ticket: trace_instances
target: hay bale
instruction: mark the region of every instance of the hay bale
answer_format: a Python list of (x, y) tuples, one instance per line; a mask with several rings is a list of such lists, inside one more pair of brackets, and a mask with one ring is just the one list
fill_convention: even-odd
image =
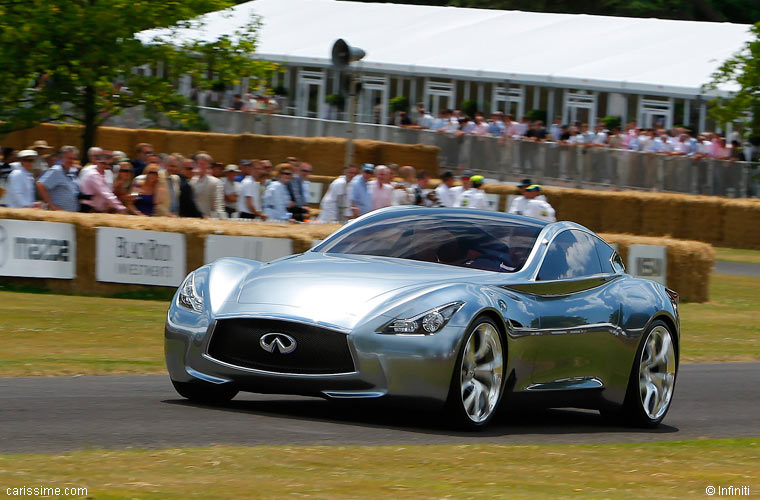
[(760, 200), (731, 200), (723, 199), (724, 218), (722, 245), (733, 248), (760, 249)]
[(719, 245), (723, 242), (724, 236), (725, 199), (708, 196), (676, 195), (672, 195), (679, 203), (681, 208), (679, 222), (675, 229), (673, 236), (680, 239), (698, 240), (708, 242), (715, 245)]
[(236, 164), (240, 161), (239, 150), (240, 135), (209, 133), (205, 133), (201, 145), (201, 149), (207, 152), (213, 157), (215, 162), (220, 162), (224, 164)]
[[(134, 136), (135, 146), (140, 143), (147, 143), (152, 145), (155, 151), (159, 153), (163, 152), (167, 152), (168, 136), (174, 133), (165, 130), (149, 129), (139, 129), (134, 131), (135, 135)], [(126, 152), (131, 155), (136, 154), (133, 147), (132, 151)]]
[(36, 138), (36, 134), (32, 135), (36, 128), (33, 129), (28, 129), (13, 131), (1, 137), (3, 146), (12, 147), (17, 150), (21, 150), (27, 147), (37, 139), (29, 139), (30, 135)]
[(709, 300), (709, 278), (714, 266), (715, 254), (713, 247), (707, 243), (663, 237), (650, 237), (621, 234), (600, 233), (601, 237), (610, 243), (617, 243), (619, 253), (625, 262), (628, 256), (629, 245), (636, 244), (667, 246), (667, 282), (669, 287), (677, 291), (684, 301), (695, 302), (705, 302)]
[(136, 131), (128, 129), (113, 127), (99, 127), (98, 134), (96, 142), (99, 146), (117, 151), (123, 151), (129, 158), (133, 158), (135, 154), (136, 139)]
[(599, 204), (599, 227), (598, 231), (607, 231), (619, 233), (636, 234), (640, 234), (641, 219), (640, 215), (641, 211), (641, 199), (636, 192), (604, 192), (601, 196), (596, 198)]
[(670, 236), (675, 234), (681, 222), (681, 204), (677, 197), (671, 195), (660, 193), (638, 193), (641, 200), (640, 216), (641, 222), (639, 233), (645, 235)]
[(202, 149), (205, 133), (191, 132), (172, 132), (166, 136), (166, 149), (162, 151), (168, 154), (175, 153), (179, 153), (185, 156), (189, 156)]

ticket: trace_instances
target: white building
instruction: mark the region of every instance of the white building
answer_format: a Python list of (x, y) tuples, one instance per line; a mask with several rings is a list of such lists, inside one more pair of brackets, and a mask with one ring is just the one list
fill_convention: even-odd
[(565, 123), (610, 115), (621, 117), (623, 123), (636, 119), (641, 126), (695, 124), (701, 132), (706, 126), (706, 104), (712, 96), (703, 94), (701, 88), (722, 62), (742, 48), (750, 38), (749, 25), (649, 19), (356, 2), (332, 0), (253, 0), (226, 11), (207, 14), (205, 30), (184, 32), (182, 36), (212, 39), (223, 33), (231, 34), (246, 22), (252, 12), (261, 16), (263, 21), (256, 57), (281, 63), (286, 72), (275, 76), (270, 86), (282, 85), (288, 89), (290, 112), (300, 116), (327, 117), (326, 94), (345, 93), (341, 86), (342, 75), (331, 66), (330, 49), (338, 37), (366, 51), (366, 58), (353, 65), (363, 82), (358, 120), (370, 122), (374, 103), (382, 103), (382, 123), (388, 123), (388, 100), (397, 95), (408, 96), (411, 107), (421, 100), (431, 112), (461, 106), (463, 100), (475, 100), (484, 112), (499, 110), (521, 117), (530, 110), (545, 110), (548, 121), (559, 114)]

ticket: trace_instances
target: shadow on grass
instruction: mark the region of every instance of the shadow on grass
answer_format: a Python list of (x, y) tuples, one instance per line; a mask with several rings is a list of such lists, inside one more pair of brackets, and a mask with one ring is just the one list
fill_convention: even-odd
[(503, 407), (485, 430), (479, 431), (467, 431), (457, 427), (445, 418), (442, 408), (422, 410), (385, 402), (352, 400), (330, 401), (314, 398), (293, 400), (257, 400), (235, 399), (223, 405), (211, 406), (194, 403), (187, 400), (163, 400), (168, 404), (206, 408), (217, 411), (285, 418), (291, 420), (322, 422), (443, 436), (464, 437), (477, 440), (500, 436), (535, 434), (539, 435), (608, 434), (666, 434), (678, 432), (678, 428), (663, 424), (653, 429), (630, 427), (602, 417), (597, 411), (576, 409), (523, 409), (506, 411)]

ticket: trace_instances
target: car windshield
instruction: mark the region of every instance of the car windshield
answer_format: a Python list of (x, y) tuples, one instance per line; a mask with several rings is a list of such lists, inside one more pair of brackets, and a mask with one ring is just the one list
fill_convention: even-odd
[(498, 272), (516, 272), (523, 267), (544, 224), (525, 222), (505, 218), (468, 215), (407, 213), (402, 215), (384, 217), (361, 224), (347, 227), (324, 242), (314, 250), (319, 252), (392, 257)]

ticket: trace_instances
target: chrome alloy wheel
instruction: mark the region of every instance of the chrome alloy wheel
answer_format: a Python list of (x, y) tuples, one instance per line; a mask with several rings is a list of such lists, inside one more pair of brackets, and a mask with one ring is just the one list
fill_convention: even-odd
[(496, 328), (489, 322), (483, 322), (474, 329), (467, 340), (462, 359), (460, 380), (461, 400), (465, 413), (472, 422), (477, 423), (486, 421), (494, 411), (499, 401), (502, 388), (503, 366), (503, 351), (501, 337)]
[(650, 331), (641, 353), (639, 368), (639, 390), (642, 407), (647, 416), (653, 420), (659, 419), (668, 409), (674, 390), (676, 370), (676, 357), (671, 334), (666, 327), (659, 325)]

